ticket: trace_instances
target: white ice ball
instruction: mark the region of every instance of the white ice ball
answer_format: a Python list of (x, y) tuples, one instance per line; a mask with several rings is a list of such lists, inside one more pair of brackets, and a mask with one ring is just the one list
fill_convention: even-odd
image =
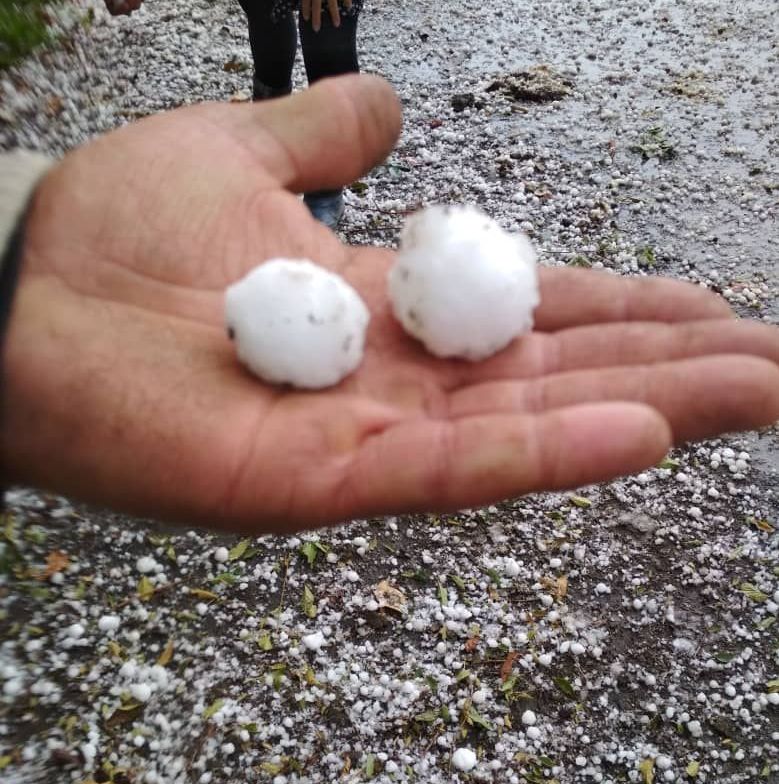
[(235, 342), (239, 359), (261, 378), (269, 383), (287, 383), (302, 389), (317, 389), (334, 385), (357, 368), (362, 358), (366, 331), (370, 317), (367, 307), (354, 289), (339, 276), (307, 260), (274, 259), (260, 265), (226, 290), (226, 318), (228, 333)]
[(504, 231), (498, 224), (474, 206), (432, 206), (409, 217), (402, 233), (397, 260), (388, 275), (389, 295), (395, 315), (408, 333), (422, 341), (429, 351), (438, 357), (459, 357), (475, 361), (483, 359), (503, 349), (516, 337), (531, 330), (533, 325), (533, 311), (540, 301), (534, 248), (525, 236)]
[(456, 749), (451, 758), (452, 765), (459, 770), (466, 772), (470, 771), (477, 765), (477, 755), (470, 749), (463, 747)]

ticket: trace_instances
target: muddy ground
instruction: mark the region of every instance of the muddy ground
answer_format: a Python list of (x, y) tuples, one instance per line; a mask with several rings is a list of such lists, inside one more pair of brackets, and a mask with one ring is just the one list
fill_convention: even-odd
[[(638, 476), (562, 494), (542, 494), (455, 515), (368, 520), (295, 538), (240, 539), (131, 521), (27, 490), (12, 491), (0, 541), (0, 777), (5, 782), (359, 782), (779, 782), (779, 536), (777, 430), (687, 446)], [(668, 275), (698, 282), (723, 294), (743, 317), (777, 321), (779, 169), (777, 15), (763, 2), (505, 2), (486, 9), (463, 1), (381, 3), (368, 1), (361, 23), (362, 66), (389, 78), (406, 108), (404, 136), (388, 162), (350, 187), (342, 236), (351, 242), (394, 245), (404, 216), (420, 204), (436, 201), (476, 202), (507, 227), (533, 236), (544, 264), (602, 267), (623, 275)], [(245, 100), (251, 79), (248, 46), (237, 3), (158, 0), (130, 19), (109, 20), (100, 10), (55, 47), (0, 78), (0, 147), (29, 146), (60, 153), (102, 131), (153, 112), (206, 98)]]

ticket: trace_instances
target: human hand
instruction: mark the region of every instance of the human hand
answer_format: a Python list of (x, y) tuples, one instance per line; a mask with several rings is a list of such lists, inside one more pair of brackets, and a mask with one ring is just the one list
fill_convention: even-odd
[[(394, 255), (384, 249), (347, 247), (310, 215), (295, 193), (344, 185), (387, 155), (399, 132), (399, 108), (390, 88), (375, 76), (329, 79), (294, 97), (252, 105), (208, 104), (161, 114), (109, 134), (72, 153), (42, 181), (29, 214), (23, 272), (6, 340), (0, 453), (8, 480), (44, 487), (114, 508), (196, 524), (255, 531), (291, 530), (381, 513), (462, 508), (538, 490), (577, 486), (641, 469), (658, 461), (673, 443), (771, 423), (779, 416), (779, 331), (766, 325), (733, 319), (723, 301), (695, 286), (659, 279), (626, 279), (581, 270), (543, 269), (535, 332), (479, 364), (434, 359), (403, 332), (389, 311), (385, 277)], [(308, 257), (344, 276), (360, 293), (372, 312), (364, 360), (357, 372), (333, 389), (305, 393), (263, 385), (239, 366), (224, 327), (223, 290), (259, 262), (275, 256)]]
[(143, 0), (104, 0), (106, 7), (110, 14), (114, 16), (119, 15), (129, 15), (141, 7)]
[[(304, 20), (311, 21), (313, 31), (318, 32), (321, 28), (322, 0), (301, 0), (300, 10)], [(339, 4), (338, 0), (327, 0), (327, 4), (333, 25), (336, 27), (340, 27), (340, 19)], [(342, 0), (343, 6), (347, 9), (352, 8), (352, 0)]]

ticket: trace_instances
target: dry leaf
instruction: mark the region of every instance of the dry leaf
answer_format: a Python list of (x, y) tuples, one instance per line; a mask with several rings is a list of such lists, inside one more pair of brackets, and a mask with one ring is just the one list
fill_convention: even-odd
[(174, 652), (174, 641), (171, 637), (166, 646), (166, 647), (157, 660), (157, 664), (163, 666), (163, 667), (170, 663)]
[(555, 597), (559, 600), (563, 599), (567, 595), (568, 585), (568, 577), (564, 575), (557, 577), (555, 585)]
[(194, 588), (189, 588), (189, 594), (195, 597), (207, 600), (215, 601), (219, 601), (220, 597), (216, 594), (212, 592), (206, 590)]
[(381, 610), (387, 610), (401, 614), (407, 613), (406, 602), (406, 598), (402, 591), (392, 585), (386, 580), (382, 580), (374, 587), (373, 592)]
[(477, 634), (467, 640), (464, 647), (466, 652), (471, 653), (475, 651), (481, 638)]
[(62, 572), (69, 564), (69, 557), (65, 552), (58, 550), (48, 554), (44, 570), (35, 575), (37, 579), (42, 581), (47, 580), (53, 575)]
[(501, 681), (505, 682), (509, 676), (513, 667), (514, 663), (518, 657), (518, 652), (514, 651), (510, 651), (506, 657), (501, 667), (500, 674)]
[(144, 708), (143, 704), (132, 704), (130, 705), (118, 707), (110, 717), (106, 721), (106, 728), (112, 729), (118, 726), (131, 722), (140, 717)]

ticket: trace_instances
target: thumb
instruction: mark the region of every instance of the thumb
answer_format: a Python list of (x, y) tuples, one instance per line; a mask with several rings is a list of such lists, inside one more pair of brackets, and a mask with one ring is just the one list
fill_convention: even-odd
[(286, 188), (299, 192), (338, 187), (348, 184), (385, 159), (397, 140), (401, 127), (401, 113), (399, 101), (392, 87), (380, 77), (363, 75), (348, 75), (321, 80), (307, 90), (289, 97), (236, 108), (242, 110), (232, 114), (233, 133), (260, 158), (269, 175)]

